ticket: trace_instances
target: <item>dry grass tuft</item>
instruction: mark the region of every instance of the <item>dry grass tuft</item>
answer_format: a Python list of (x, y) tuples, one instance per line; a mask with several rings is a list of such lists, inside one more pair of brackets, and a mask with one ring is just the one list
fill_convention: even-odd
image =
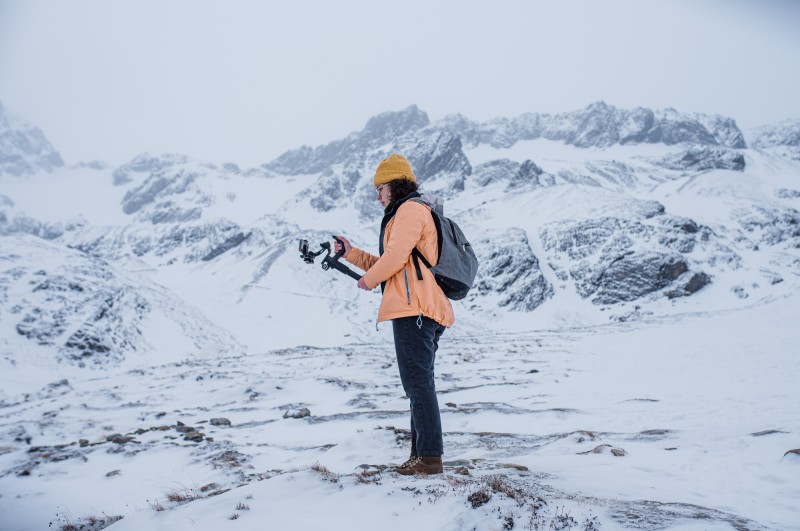
[(355, 474), (354, 479), (355, 483), (360, 484), (379, 484), (382, 477), (380, 471), (376, 470), (368, 470)]
[(152, 502), (148, 500), (147, 501), (147, 502), (153, 510), (158, 512), (163, 511), (166, 509), (158, 500), (156, 500)]
[(490, 491), (486, 488), (481, 488), (474, 492), (467, 497), (467, 499), (470, 503), (473, 509), (477, 508), (487, 503), (491, 499), (492, 495)]
[(323, 479), (331, 483), (338, 483), (340, 480), (340, 475), (332, 472), (326, 467), (322, 465), (318, 462), (315, 462), (310, 468), (311, 470), (320, 474)]
[(192, 489), (187, 489), (182, 491), (172, 491), (167, 493), (166, 497), (168, 501), (176, 503), (184, 503), (196, 500), (203, 497), (203, 496)]

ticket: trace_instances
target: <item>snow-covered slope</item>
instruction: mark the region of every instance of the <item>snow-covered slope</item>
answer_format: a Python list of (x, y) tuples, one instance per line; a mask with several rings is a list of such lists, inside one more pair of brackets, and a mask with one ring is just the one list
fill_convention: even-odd
[[(0, 238), (2, 269), (0, 273), (0, 342), (5, 362), (4, 379), (21, 387), (17, 392), (23, 392), (42, 378), (52, 378), (51, 369), (63, 365), (82, 368), (103, 369), (113, 365), (127, 367), (179, 360), (189, 357), (212, 357), (242, 353), (243, 349), (232, 335), (206, 319), (199, 311), (147, 277), (122, 271), (105, 260), (31, 235), (15, 235)], [(13, 389), (4, 385), (0, 401), (15, 401)]]
[[(286, 513), (258, 503), (280, 520), (299, 508), (287, 497), (306, 490), (316, 503), (331, 506), (382, 497), (370, 514), (408, 527), (417, 520), (404, 513), (424, 495), (440, 501), (447, 515), (435, 519), (445, 529), (492, 525), (614, 527), (633, 524), (633, 515), (648, 526), (691, 529), (691, 518), (704, 518), (721, 528), (784, 528), (797, 518), (791, 481), (798, 465), (792, 453), (800, 427), (785, 405), (797, 403), (797, 332), (790, 322), (800, 303), (800, 168), (793, 121), (744, 134), (731, 118), (665, 110), (621, 109), (599, 102), (574, 112), (552, 115), (533, 113), (479, 123), (457, 115), (433, 123), (417, 106), (376, 116), (362, 130), (321, 146), (295, 149), (257, 168), (210, 164), (178, 154), (142, 155), (122, 166), (52, 164), (50, 144), (22, 157), (17, 144), (0, 143), (0, 160), (17, 160), (0, 174), (0, 507), (21, 530), (71, 519), (55, 507), (126, 515), (117, 528), (169, 527), (174, 519), (218, 529), (218, 519), (248, 495), (280, 501)], [(373, 192), (372, 171), (392, 151), (410, 158), (424, 192), (443, 196), (446, 210), (468, 234), (482, 264), (470, 297), (455, 304), (457, 323), (446, 335), (438, 365), (450, 474), (421, 488), (384, 474), (352, 475), (353, 467), (402, 459), (405, 412), (393, 366), (390, 326), (375, 324), (380, 295), (357, 290), (351, 278), (301, 261), (296, 242), (305, 237), (313, 247), (339, 233), (373, 253), (382, 212)], [(66, 488), (77, 476), (109, 486), (94, 502)], [(169, 490), (205, 500), (165, 513), (156, 510)], [(30, 126), (5, 118), (2, 138), (33, 138)], [(725, 469), (740, 468), (739, 483), (753, 486), (744, 496), (725, 487)], [(479, 490), (495, 497), (486, 506), (463, 500)], [(204, 433), (185, 440), (179, 420)], [(695, 468), (703, 470), (707, 480), (690, 488)], [(334, 477), (358, 486), (327, 489)], [(741, 468), (735, 448), (752, 448)], [(209, 500), (205, 497), (244, 484), (249, 486)], [(332, 471), (304, 470), (317, 460)], [(11, 493), (22, 493), (16, 510)], [(294, 419), (306, 407), (312, 415)]]

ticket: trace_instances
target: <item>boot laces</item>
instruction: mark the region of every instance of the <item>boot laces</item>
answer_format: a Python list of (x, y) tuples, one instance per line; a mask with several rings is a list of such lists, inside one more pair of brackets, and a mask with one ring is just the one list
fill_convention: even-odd
[(406, 461), (402, 464), (397, 467), (397, 468), (402, 469), (412, 468), (414, 466), (418, 463), (421, 462), (421, 458), (417, 456), (412, 456)]

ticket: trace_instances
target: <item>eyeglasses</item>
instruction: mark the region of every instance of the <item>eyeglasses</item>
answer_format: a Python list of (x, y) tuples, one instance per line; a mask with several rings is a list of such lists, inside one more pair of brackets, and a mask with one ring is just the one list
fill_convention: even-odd
[(379, 195), (381, 194), (382, 190), (388, 186), (388, 183), (386, 183), (375, 188), (376, 193)]

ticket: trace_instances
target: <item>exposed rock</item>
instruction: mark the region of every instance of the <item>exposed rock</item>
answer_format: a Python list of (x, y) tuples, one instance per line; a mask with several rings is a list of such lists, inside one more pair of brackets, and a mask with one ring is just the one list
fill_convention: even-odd
[(217, 453), (210, 457), (210, 461), (215, 468), (220, 468), (227, 469), (244, 467), (249, 464), (251, 457), (236, 450), (227, 449)]
[[(532, 252), (525, 231), (515, 228), (502, 233), (494, 233), (480, 239), (474, 247), (481, 265), (479, 269), (474, 288), (475, 293), (482, 296), (492, 293), (498, 294), (500, 298), (498, 302), (499, 306), (520, 311), (532, 311), (554, 295), (553, 287), (543, 276), (537, 257)], [(469, 295), (473, 298), (477, 295)]]
[(231, 421), (229, 419), (225, 418), (212, 418), (209, 423), (213, 426), (229, 426), (231, 425)]
[(577, 179), (566, 175), (562, 172), (560, 175), (564, 176), (566, 181), (604, 186), (612, 189), (627, 188), (633, 188), (638, 183), (639, 178), (635, 169), (628, 164), (614, 160), (612, 161), (593, 161), (586, 164), (585, 168), (589, 175)]
[(678, 287), (677, 289), (666, 292), (667, 298), (673, 298), (691, 295), (711, 283), (712, 280), (710, 276), (703, 272), (699, 272), (691, 275), (684, 285)]
[(297, 419), (307, 417), (311, 415), (309, 408), (299, 408), (301, 409), (288, 410), (283, 414), (283, 418), (295, 418)]
[(350, 167), (345, 167), (325, 171), (318, 181), (316, 186), (310, 191), (310, 205), (320, 211), (325, 212), (336, 208), (342, 204), (346, 198), (356, 196), (365, 204), (374, 199), (374, 191), (368, 188), (369, 197), (363, 195), (357, 196), (357, 186), (361, 179), (360, 171)]
[(232, 173), (237, 174), (241, 173), (241, 168), (235, 163), (231, 162), (227, 162), (222, 164), (222, 168), (226, 171)]
[(184, 440), (194, 442), (202, 442), (204, 438), (204, 434), (200, 432), (194, 431), (190, 431), (185, 433)]
[(579, 455), (597, 454), (610, 453), (616, 457), (620, 457), (628, 454), (623, 449), (614, 447), (609, 444), (602, 444), (597, 446), (590, 450), (583, 452), (578, 452)]
[(112, 442), (120, 445), (125, 444), (131, 442), (135, 442), (135, 438), (132, 436), (126, 436), (116, 433), (118, 434), (113, 434), (106, 437), (109, 442)]
[(104, 170), (108, 168), (108, 164), (101, 160), (94, 160), (90, 161), (82, 161), (70, 167), (73, 169), (81, 169), (85, 168), (95, 170)]
[(723, 169), (737, 171), (743, 171), (745, 167), (745, 158), (743, 153), (733, 150), (720, 147), (695, 146), (682, 153), (669, 155), (655, 163), (669, 169), (696, 172), (714, 169)]
[(682, 254), (692, 252), (699, 239), (707, 236), (694, 221), (662, 215), (647, 223), (619, 218), (602, 218), (576, 222), (562, 221), (546, 225), (540, 233), (545, 250), (553, 254), (550, 264), (562, 280), (566, 280), (555, 258), (568, 268), (568, 276), (574, 280), (576, 289), (583, 298), (590, 298), (596, 304), (612, 304), (623, 301), (631, 301), (671, 286), (676, 286), (670, 296), (690, 295), (711, 281), (710, 276), (697, 272), (691, 274), (689, 264)]
[(513, 463), (498, 463), (496, 468), (509, 468), (514, 469), (518, 471), (525, 472), (529, 471), (528, 467), (521, 465)]
[(539, 177), (545, 172), (531, 160), (525, 160), (511, 178), (507, 187), (507, 190), (511, 190), (525, 186), (532, 187), (542, 186), (540, 181)]
[(582, 295), (586, 297), (593, 295), (592, 302), (599, 304), (609, 304), (637, 299), (644, 295), (664, 288), (688, 270), (688, 266), (681, 256), (676, 254), (645, 252), (629, 252), (611, 260), (608, 264), (600, 266), (591, 276), (579, 279), (583, 281), (577, 284)]
[(224, 241), (221, 245), (215, 248), (205, 256), (202, 259), (202, 261), (209, 261), (239, 245), (252, 235), (252, 231), (246, 234), (242, 232), (238, 232)]
[[(421, 140), (406, 154), (418, 179), (425, 181), (429, 180), (442, 173), (455, 174), (462, 177), (472, 174), (472, 168), (462, 149), (461, 138), (450, 133), (444, 132)], [(463, 190), (463, 181), (460, 181), (460, 186), (456, 186), (456, 190)]]
[(773, 124), (767, 125), (754, 129), (749, 132), (751, 146), (755, 148), (761, 149), (779, 146), (791, 146), (800, 147), (800, 119), (789, 119)]
[[(71, 235), (69, 240), (72, 247), (86, 253), (113, 258), (123, 258), (130, 255), (154, 258), (167, 257), (171, 260), (180, 260), (186, 263), (209, 261), (225, 253), (245, 256), (252, 252), (270, 255), (277, 253), (273, 260), (283, 253), (289, 240), (296, 242), (285, 221), (269, 218), (267, 227), (245, 230), (239, 225), (223, 219), (213, 221), (165, 224), (157, 232), (150, 227), (135, 224), (101, 234), (92, 231)], [(272, 261), (266, 257), (264, 267), (268, 268)], [(170, 265), (170, 261), (162, 265)]]
[(788, 433), (782, 430), (781, 430), (769, 429), (771, 430), (767, 430), (751, 433), (750, 435), (754, 437), (759, 437), (767, 435)]
[(780, 189), (776, 191), (776, 196), (780, 198), (787, 199), (794, 199), (800, 197), (800, 190), (787, 189), (783, 188), (785, 189)]
[(122, 185), (131, 182), (134, 178), (133, 174), (152, 174), (173, 166), (186, 163), (188, 158), (184, 156), (175, 154), (165, 154), (157, 157), (144, 153), (136, 157), (131, 161), (121, 166), (112, 173), (114, 185)]
[(519, 170), (520, 164), (514, 161), (506, 159), (498, 159), (483, 163), (475, 167), (473, 174), (473, 179), (478, 186), (483, 187), (494, 182), (506, 180), (510, 180), (512, 176), (516, 175)]
[[(148, 205), (172, 195), (184, 195), (190, 187), (199, 176), (198, 173), (180, 169), (176, 172), (168, 173), (161, 171), (151, 174), (141, 185), (128, 191), (123, 198), (122, 203), (123, 211), (127, 214), (133, 214)], [(161, 201), (159, 204), (162, 210), (167, 209), (170, 203)], [(157, 211), (152, 217), (158, 218)], [(175, 221), (182, 221), (176, 217)], [(197, 195), (196, 191), (193, 195)]]
[(769, 209), (755, 206), (749, 210), (740, 209), (733, 213), (746, 231), (757, 240), (768, 245), (786, 244), (794, 248), (800, 248), (800, 211), (790, 208), (775, 208)]

